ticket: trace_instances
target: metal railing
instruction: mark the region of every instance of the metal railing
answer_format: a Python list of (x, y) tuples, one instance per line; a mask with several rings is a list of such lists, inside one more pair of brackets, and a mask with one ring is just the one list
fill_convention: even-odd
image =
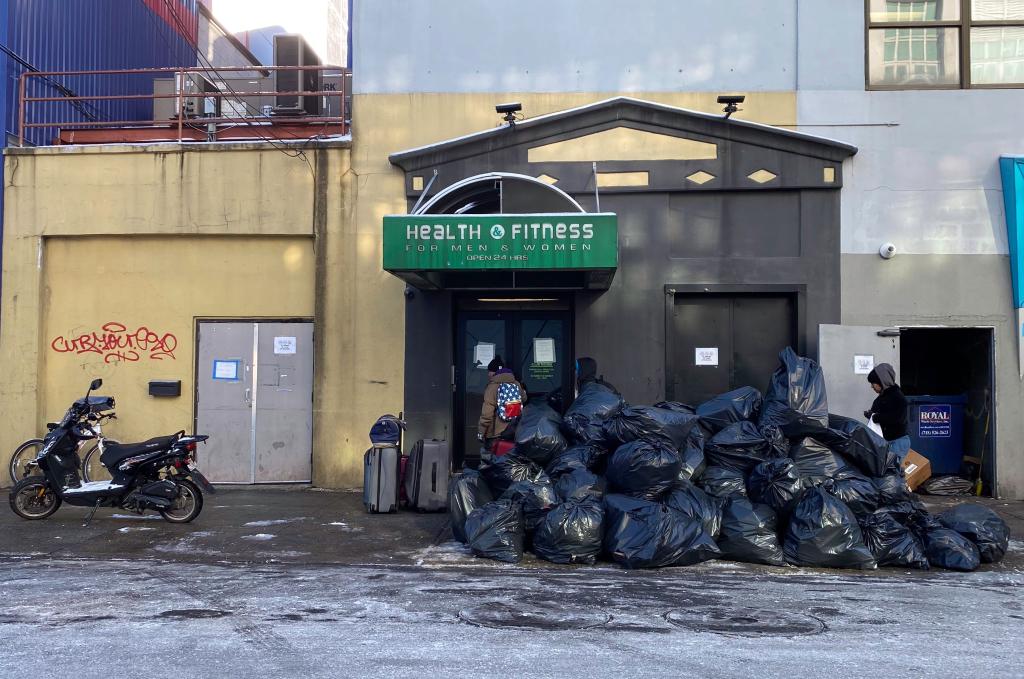
[[(141, 141), (160, 138), (181, 141), (211, 141), (229, 139), (291, 140), (349, 133), (350, 124), (346, 110), (352, 73), (341, 67), (318, 65), (314, 66), (258, 66), (205, 68), (195, 67), (22, 72), (19, 82), (18, 144), (23, 147), (32, 130), (49, 128), (57, 130), (56, 143), (93, 143), (109, 141), (111, 137)], [(280, 73), (287, 71), (331, 73), (338, 76), (341, 86), (335, 89), (318, 89), (237, 91), (229, 84), (223, 89), (187, 91), (187, 84), (197, 84), (197, 76), (215, 85), (229, 83), (225, 74)], [(67, 87), (67, 79), (86, 80), (92, 90), (97, 84), (89, 79), (100, 79), (106, 76), (119, 76), (122, 84), (131, 78), (150, 76), (152, 92), (123, 94), (79, 94)], [(305, 114), (296, 107), (287, 108), (253, 105), (251, 101), (269, 97), (276, 101), (282, 97), (321, 97), (326, 110), (328, 99), (337, 98), (336, 115)], [(153, 113), (147, 118), (126, 116), (127, 119), (100, 120), (88, 115), (87, 106), (102, 115), (104, 102), (127, 102), (151, 100)], [(189, 113), (187, 103), (191, 100), (222, 102), (226, 99), (245, 108), (243, 113), (234, 115)], [(158, 102), (171, 99), (176, 103), (173, 117), (156, 118)], [(79, 114), (67, 119), (47, 114), (60, 109), (54, 102), (64, 103)], [(156, 92), (156, 82), (174, 77), (174, 92)], [(38, 95), (44, 86), (61, 93)], [(74, 135), (75, 131), (93, 131), (91, 135)], [(39, 108), (45, 109), (42, 117), (55, 119), (39, 120)], [(304, 75), (297, 77), (301, 88)], [(120, 135), (111, 134), (112, 129), (120, 131)], [(258, 76), (249, 82), (260, 83)]]

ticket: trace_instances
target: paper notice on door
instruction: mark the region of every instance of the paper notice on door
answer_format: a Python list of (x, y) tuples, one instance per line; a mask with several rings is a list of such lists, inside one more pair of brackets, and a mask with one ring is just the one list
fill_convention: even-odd
[(285, 354), (296, 354), (296, 337), (282, 337), (274, 336), (274, 354), (280, 355)]
[(475, 345), (474, 350), (474, 365), (478, 368), (486, 369), (488, 365), (495, 357), (495, 344), (491, 343), (484, 343), (482, 342)]
[(874, 355), (854, 355), (854, 374), (861, 375), (869, 375), (874, 368)]
[(216, 380), (223, 380), (238, 381), (239, 360), (219, 360), (215, 359), (213, 362), (212, 378)]
[(552, 338), (534, 338), (534, 363), (556, 363), (555, 340)]
[(709, 348), (695, 348), (695, 366), (719, 366), (719, 349), (716, 347), (711, 347)]

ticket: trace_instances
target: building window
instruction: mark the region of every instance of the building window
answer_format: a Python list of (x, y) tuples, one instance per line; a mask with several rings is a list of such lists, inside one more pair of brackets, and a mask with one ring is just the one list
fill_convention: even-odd
[(990, 87), (1024, 87), (1024, 0), (866, 0), (867, 89), (944, 89)]

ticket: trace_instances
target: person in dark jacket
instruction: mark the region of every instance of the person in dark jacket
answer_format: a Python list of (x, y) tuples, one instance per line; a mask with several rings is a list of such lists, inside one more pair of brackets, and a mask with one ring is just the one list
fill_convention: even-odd
[(911, 441), (907, 434), (908, 418), (908, 401), (895, 380), (895, 370), (890, 364), (881, 363), (872, 370), (868, 376), (868, 380), (877, 396), (870, 409), (864, 413), (866, 417), (880, 425), (885, 439), (889, 442), (889, 450), (897, 455), (901, 464), (910, 449)]
[(585, 384), (592, 382), (596, 382), (610, 389), (617, 394), (619, 394), (618, 390), (612, 385), (604, 380), (603, 376), (598, 377), (597, 371), (598, 369), (596, 360), (590, 357), (583, 357), (576, 360), (574, 368), (575, 378), (576, 396), (580, 392)]

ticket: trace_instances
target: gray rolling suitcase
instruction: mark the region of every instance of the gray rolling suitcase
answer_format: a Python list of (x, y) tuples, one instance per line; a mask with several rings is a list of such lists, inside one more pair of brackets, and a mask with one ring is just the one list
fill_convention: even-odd
[(423, 512), (447, 510), (447, 500), (451, 461), (451, 457), (448, 442), (433, 439), (417, 441), (406, 465), (405, 482), (405, 489), (409, 506)]
[(364, 456), (364, 480), (363, 499), (364, 505), (369, 513), (390, 513), (398, 510), (399, 500), (399, 484), (400, 452), (397, 446), (375, 447), (369, 449)]

